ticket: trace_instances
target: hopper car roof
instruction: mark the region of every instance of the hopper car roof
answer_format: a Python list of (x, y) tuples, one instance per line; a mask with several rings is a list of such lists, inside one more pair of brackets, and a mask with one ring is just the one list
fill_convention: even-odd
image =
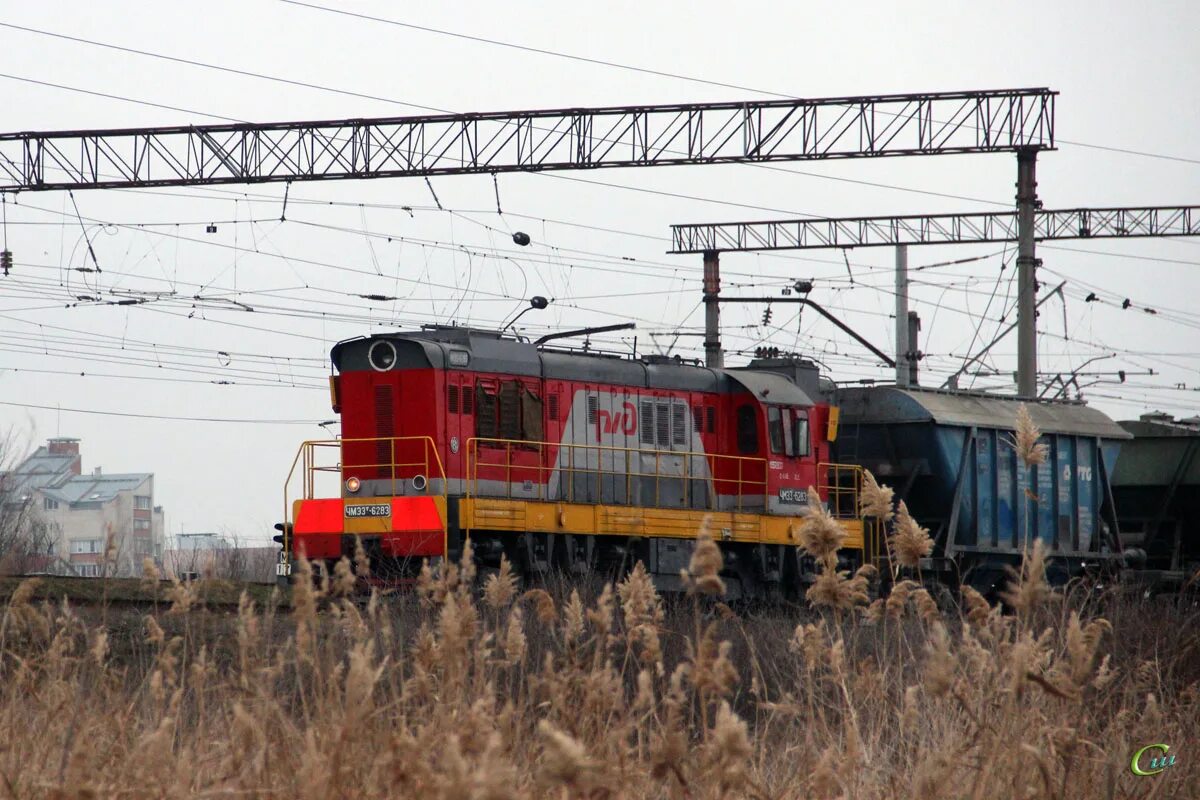
[[(837, 396), (846, 421), (862, 424), (931, 423), (948, 426), (989, 428), (1010, 430), (1014, 427), (1017, 410), (1022, 399), (980, 394), (882, 386), (878, 387), (840, 389)], [(1130, 439), (1132, 435), (1099, 410), (1074, 402), (1041, 402), (1025, 403), (1034, 422), (1044, 433), (1092, 436), (1113, 439)]]

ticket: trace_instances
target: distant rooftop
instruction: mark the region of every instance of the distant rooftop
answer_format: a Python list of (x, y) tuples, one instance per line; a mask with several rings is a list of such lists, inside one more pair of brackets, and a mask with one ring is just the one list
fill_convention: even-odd
[(15, 469), (5, 475), (11, 482), (11, 492), (19, 496), (39, 491), (47, 497), (65, 503), (93, 502), (100, 503), (111, 502), (121, 491), (132, 491), (152, 477), (152, 473), (100, 474), (98, 470), (94, 474), (75, 475), (79, 459), (77, 438), (57, 437), (48, 440), (48, 445), (40, 446)]
[(83, 502), (108, 502), (115, 498), (121, 491), (132, 491), (152, 477), (152, 473), (130, 473), (124, 474), (74, 476), (58, 486), (43, 489), (43, 494), (57, 500), (70, 503)]

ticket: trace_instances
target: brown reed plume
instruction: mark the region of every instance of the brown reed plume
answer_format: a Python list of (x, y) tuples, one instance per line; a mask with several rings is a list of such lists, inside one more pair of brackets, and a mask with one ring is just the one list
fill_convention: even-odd
[(1038, 442), (1041, 437), (1041, 431), (1034, 422), (1026, 404), (1021, 404), (1018, 409), (1016, 418), (1015, 429), (1011, 442), (1021, 462), (1027, 467), (1035, 467), (1045, 463), (1048, 455), (1048, 444)]
[(909, 512), (905, 502), (901, 500), (894, 524), (894, 530), (889, 542), (892, 555), (899, 564), (905, 567), (914, 568), (918, 566), (921, 560), (932, 552), (933, 542), (927, 529), (919, 525)]

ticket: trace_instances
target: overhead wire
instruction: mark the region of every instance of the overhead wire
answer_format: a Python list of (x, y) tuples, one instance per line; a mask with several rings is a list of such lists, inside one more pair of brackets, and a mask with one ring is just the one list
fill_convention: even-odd
[[(439, 35), (591, 64), (715, 87), (733, 89), (785, 99), (792, 99), (799, 96), (793, 93), (785, 93), (678, 73), (658, 70), (609, 60), (592, 58), (564, 52), (432, 27), (299, 0), (279, 0), (281, 3)], [(1059, 142), (1071, 145), (1185, 163), (1200, 164), (1200, 159), (1196, 159), (1086, 143), (1058, 138)]]
[[(1164, 259), (1150, 259), (1153, 260), (1159, 260), (1170, 263), (1176, 263), (1176, 260)], [(621, 187), (617, 185), (619, 189), (620, 188), (635, 188), (633, 187)], [(127, 98), (123, 98), (117, 97), (113, 99), (129, 99)], [(1177, 262), (1180, 263), (1193, 263), (1191, 262)], [(692, 198), (695, 199), (707, 199), (705, 198)], [(1092, 252), (1090, 251), (1080, 251), (1083, 252)], [(387, 101), (390, 102), (396, 102), (394, 101)], [(217, 116), (215, 115), (208, 115), (211, 116)], [(1118, 254), (1111, 254), (1114, 255), (1120, 255)], [(894, 187), (888, 187), (891, 188), (896, 188)], [(1064, 249), (1069, 249), (1067, 248), (1061, 248)]]
[(109, 411), (94, 409), (86, 409), (23, 403), (0, 400), (0, 405), (30, 409), (120, 417), (177, 421), (248, 424), (302, 425), (311, 426), (320, 424), (321, 420), (310, 419), (234, 418), (166, 415), (142, 413)]

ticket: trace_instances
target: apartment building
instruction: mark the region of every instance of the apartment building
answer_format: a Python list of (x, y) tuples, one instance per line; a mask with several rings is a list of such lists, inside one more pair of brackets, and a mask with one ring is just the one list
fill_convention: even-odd
[(105, 474), (99, 466), (84, 473), (78, 438), (52, 438), (3, 478), (5, 501), (9, 506), (20, 504), (29, 511), (28, 518), (36, 521), (35, 554), (41, 556), (41, 570), (91, 577), (140, 575), (144, 558), (150, 557), (161, 565), (164, 536), (163, 508), (154, 503), (154, 473)]

